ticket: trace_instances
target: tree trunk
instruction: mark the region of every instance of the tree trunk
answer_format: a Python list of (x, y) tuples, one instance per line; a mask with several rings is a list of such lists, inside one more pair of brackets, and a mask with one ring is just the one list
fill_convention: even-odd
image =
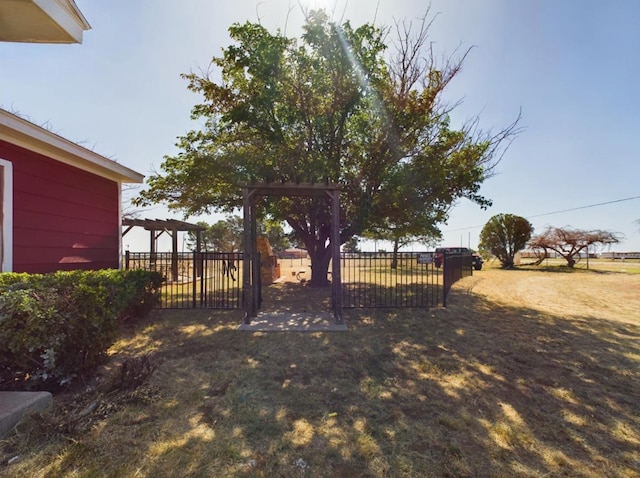
[(396, 238), (394, 241), (393, 250), (393, 254), (392, 258), (391, 267), (392, 270), (396, 270), (398, 266), (398, 256), (399, 244), (399, 240)]
[(311, 279), (309, 283), (310, 286), (323, 287), (330, 285), (328, 278), (329, 265), (331, 258), (331, 247), (326, 248), (314, 249), (308, 249), (311, 261)]

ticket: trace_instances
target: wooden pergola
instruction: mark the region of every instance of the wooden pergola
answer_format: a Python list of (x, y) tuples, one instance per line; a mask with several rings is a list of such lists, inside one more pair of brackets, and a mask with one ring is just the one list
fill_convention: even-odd
[(201, 248), (201, 234), (206, 228), (199, 225), (173, 219), (159, 220), (161, 219), (150, 219), (122, 218), (122, 226), (127, 228), (122, 233), (122, 238), (134, 227), (141, 227), (150, 232), (150, 252), (152, 259), (157, 251), (157, 240), (163, 233), (167, 233), (172, 239), (172, 280), (177, 280), (178, 276), (178, 232), (191, 232), (195, 233), (196, 239), (196, 252), (200, 252)]
[(250, 324), (251, 318), (256, 317), (259, 306), (259, 286), (260, 265), (258, 259), (255, 209), (259, 198), (267, 196), (290, 197), (328, 197), (331, 201), (331, 235), (332, 279), (332, 304), (334, 316), (337, 324), (343, 324), (341, 275), (340, 262), (340, 236), (339, 232), (340, 216), (339, 194), (341, 189), (340, 185), (333, 183), (294, 183), (282, 182), (280, 183), (257, 183), (243, 184), (244, 249), (243, 288), (245, 323)]

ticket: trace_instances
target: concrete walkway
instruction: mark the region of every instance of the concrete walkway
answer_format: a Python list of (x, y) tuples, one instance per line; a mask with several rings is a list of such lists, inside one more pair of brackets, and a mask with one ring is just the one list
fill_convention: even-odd
[(282, 311), (280, 312), (259, 312), (257, 317), (253, 318), (250, 324), (241, 324), (237, 330), (248, 331), (296, 331), (300, 332), (337, 331), (348, 331), (347, 324), (336, 324), (335, 319), (332, 313), (327, 311), (311, 312), (304, 312)]
[(27, 412), (40, 411), (49, 407), (52, 401), (52, 395), (48, 392), (0, 392), (0, 437), (6, 436), (16, 425)]

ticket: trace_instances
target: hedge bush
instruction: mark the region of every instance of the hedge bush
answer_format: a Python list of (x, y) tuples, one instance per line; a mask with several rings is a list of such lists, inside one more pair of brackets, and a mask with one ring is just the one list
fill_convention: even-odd
[(55, 390), (88, 372), (104, 361), (107, 349), (117, 340), (120, 325), (125, 319), (146, 314), (158, 303), (162, 278), (159, 273), (137, 270), (131, 271), (103, 270), (99, 271), (76, 271), (45, 274), (0, 273), (0, 390)]

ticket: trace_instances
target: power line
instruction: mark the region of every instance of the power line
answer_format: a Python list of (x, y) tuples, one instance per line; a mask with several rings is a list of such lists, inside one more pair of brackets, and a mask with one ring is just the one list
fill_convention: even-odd
[(638, 199), (640, 198), (640, 196), (636, 196), (634, 197), (626, 198), (615, 200), (584, 206), (562, 210), (541, 214), (527, 217), (527, 219), (535, 218), (550, 215), (566, 212), (574, 211), (579, 210), (605, 205), (622, 202)]
[[(525, 217), (525, 219), (530, 219), (552, 215), (579, 210), (587, 209), (600, 206), (640, 199), (640, 196), (633, 196), (635, 197), (624, 198), (600, 203), (566, 209), (554, 211), (536, 215), (530, 216)], [(443, 231), (446, 232), (455, 232), (484, 227), (484, 225), (477, 225), (468, 227), (451, 230)]]

